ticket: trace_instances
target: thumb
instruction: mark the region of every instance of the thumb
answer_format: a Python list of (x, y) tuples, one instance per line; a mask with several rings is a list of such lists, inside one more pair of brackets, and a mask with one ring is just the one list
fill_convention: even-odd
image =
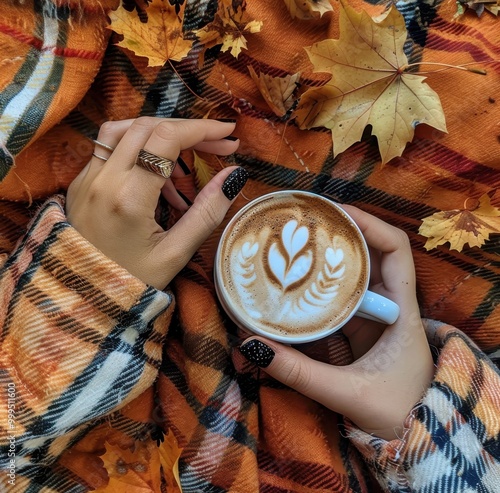
[(244, 341), (239, 349), (245, 358), (263, 368), (271, 376), (282, 383), (335, 411), (341, 412), (342, 404), (347, 389), (343, 388), (342, 367), (337, 367), (321, 362), (312, 359), (294, 348), (261, 338), (252, 337)]
[(180, 220), (165, 233), (163, 239), (155, 246), (155, 258), (160, 259), (161, 264), (165, 266), (164, 272), (167, 278), (171, 279), (185, 266), (204, 241), (211, 235), (224, 218), (231, 204), (245, 184), (248, 178), (248, 173), (244, 168), (233, 166), (225, 169), (218, 173), (202, 190), (197, 196), (193, 204)]

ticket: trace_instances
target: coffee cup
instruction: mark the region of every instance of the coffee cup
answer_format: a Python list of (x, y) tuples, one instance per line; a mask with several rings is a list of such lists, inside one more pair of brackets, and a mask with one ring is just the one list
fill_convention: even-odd
[(263, 195), (244, 206), (229, 222), (223, 232), (217, 249), (214, 267), (214, 278), (217, 295), (224, 310), (237, 325), (255, 334), (289, 344), (305, 343), (325, 337), (341, 329), (354, 315), (387, 324), (393, 324), (399, 316), (399, 306), (389, 299), (368, 290), (370, 274), (370, 258), (366, 241), (353, 219), (337, 203), (311, 192), (288, 190)]

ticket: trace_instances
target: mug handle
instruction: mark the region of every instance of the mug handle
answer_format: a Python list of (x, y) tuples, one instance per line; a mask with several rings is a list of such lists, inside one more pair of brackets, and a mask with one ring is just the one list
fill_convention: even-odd
[(398, 318), (400, 310), (398, 305), (392, 301), (374, 292), (367, 290), (358, 309), (355, 314), (357, 316), (385, 324), (389, 325), (394, 323)]

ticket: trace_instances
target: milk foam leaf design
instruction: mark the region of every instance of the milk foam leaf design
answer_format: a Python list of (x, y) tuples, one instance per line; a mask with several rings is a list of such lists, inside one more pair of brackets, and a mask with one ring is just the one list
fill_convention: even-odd
[(252, 260), (258, 251), (259, 247), (258, 243), (245, 242), (237, 255), (237, 261), (234, 267), (234, 272), (238, 282), (243, 286), (247, 286), (251, 284), (256, 280), (255, 267)]
[(299, 312), (313, 315), (322, 310), (337, 296), (340, 285), (339, 281), (343, 278), (346, 267), (343, 263), (344, 253), (342, 249), (329, 247), (325, 251), (325, 262), (322, 269), (318, 274), (315, 280), (298, 301), (291, 309), (295, 313)]
[[(269, 250), (268, 257), (269, 267), (276, 278), (285, 291), (291, 285), (305, 277), (308, 273), (311, 267), (313, 259), (312, 251), (309, 250), (303, 254), (298, 256), (307, 243), (309, 236), (309, 230), (305, 226), (299, 227), (297, 220), (290, 220), (283, 228), (281, 236), (281, 245), (275, 242), (271, 246)], [(283, 256), (282, 252), (286, 253)]]

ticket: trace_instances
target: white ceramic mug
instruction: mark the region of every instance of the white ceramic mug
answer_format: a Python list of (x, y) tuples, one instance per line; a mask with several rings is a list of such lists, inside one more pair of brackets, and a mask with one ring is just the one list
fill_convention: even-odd
[(214, 264), (214, 276), (217, 295), (224, 310), (237, 325), (251, 332), (282, 342), (292, 344), (309, 342), (328, 336), (343, 327), (354, 315), (386, 324), (393, 324), (399, 316), (399, 306), (389, 299), (368, 290), (370, 271), (369, 251), (362, 233), (352, 218), (340, 207), (331, 200), (310, 192), (288, 190), (267, 194), (252, 201), (244, 207), (231, 219), (221, 236)]

